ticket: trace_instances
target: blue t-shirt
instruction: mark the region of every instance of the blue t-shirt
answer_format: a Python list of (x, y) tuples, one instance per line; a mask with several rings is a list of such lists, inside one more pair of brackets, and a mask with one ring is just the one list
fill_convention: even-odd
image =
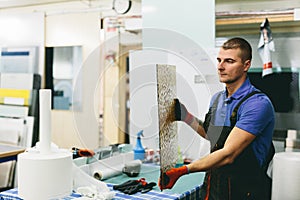
[[(269, 149), (272, 139), (275, 121), (275, 117), (274, 110), (273, 106), (269, 98), (263, 93), (259, 93), (254, 95), (243, 102), (240, 106), (237, 113), (237, 121), (235, 126), (252, 134), (256, 136), (255, 140), (251, 144), (255, 154), (261, 166), (262, 165), (268, 153)], [(248, 77), (243, 84), (231, 97), (227, 98), (227, 90), (221, 92), (221, 96), (219, 98), (216, 114), (214, 117), (214, 122), (210, 122), (217, 126), (230, 126), (230, 117), (235, 107), (245, 96), (253, 91), (258, 91), (250, 82)], [(212, 105), (219, 93), (218, 93), (213, 96), (209, 106), (213, 106)]]

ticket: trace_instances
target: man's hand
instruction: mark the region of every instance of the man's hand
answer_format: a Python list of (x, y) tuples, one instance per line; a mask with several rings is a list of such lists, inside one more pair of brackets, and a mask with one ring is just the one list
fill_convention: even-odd
[(188, 111), (186, 107), (176, 98), (175, 100), (174, 98), (174, 110), (175, 120), (179, 121), (183, 121), (187, 123), (187, 124), (191, 124), (194, 119), (194, 116), (190, 113)]
[(184, 175), (187, 174), (188, 174), (188, 168), (185, 164), (184, 166), (177, 168), (173, 168), (168, 171), (162, 175), (164, 177), (160, 177), (158, 184), (161, 190), (166, 189), (171, 189), (179, 178)]

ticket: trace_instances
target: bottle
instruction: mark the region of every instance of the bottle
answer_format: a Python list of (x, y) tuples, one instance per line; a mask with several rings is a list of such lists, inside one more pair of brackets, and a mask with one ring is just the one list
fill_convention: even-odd
[(143, 136), (143, 130), (142, 130), (138, 132), (137, 135), (137, 139), (135, 148), (133, 149), (134, 153), (134, 160), (138, 160), (138, 159), (142, 161), (144, 161), (145, 157), (145, 150), (143, 146), (142, 145), (141, 140), (141, 136)]
[(178, 147), (178, 151), (177, 164), (176, 162), (175, 168), (176, 168), (180, 167), (184, 165), (184, 162), (182, 154), (180, 147), (179, 145)]

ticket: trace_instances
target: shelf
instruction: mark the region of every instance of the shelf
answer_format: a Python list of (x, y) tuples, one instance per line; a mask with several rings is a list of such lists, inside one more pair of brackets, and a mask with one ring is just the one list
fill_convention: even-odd
[[(217, 37), (221, 37), (237, 35), (248, 35), (259, 34), (260, 32), (260, 26), (261, 22), (259, 23), (254, 23), (244, 24), (246, 23), (240, 24), (232, 24), (220, 25), (216, 25), (216, 35)], [(273, 35), (275, 33), (291, 33), (300, 32), (300, 21), (286, 21), (282, 22), (270, 22)]]
[(219, 13), (216, 14), (216, 36), (221, 37), (237, 35), (247, 35), (258, 34), (260, 31), (260, 26), (263, 21), (268, 18), (273, 33), (289, 33), (300, 32), (300, 21), (294, 21), (294, 11), (286, 10), (288, 11), (272, 12), (248, 12), (240, 13), (242, 12)]

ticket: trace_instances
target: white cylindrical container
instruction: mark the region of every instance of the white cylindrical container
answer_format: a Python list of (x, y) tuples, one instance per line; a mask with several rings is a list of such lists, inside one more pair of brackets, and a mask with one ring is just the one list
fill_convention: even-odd
[(38, 151), (34, 152), (26, 152), (18, 155), (18, 161), (17, 165), (18, 175), (18, 195), (22, 198), (26, 200), (44, 200), (60, 198), (68, 196), (72, 193), (72, 184), (73, 180), (72, 175), (72, 155), (70, 152), (61, 150), (60, 152), (54, 152), (50, 154), (40, 154)]
[(300, 196), (300, 189), (299, 191), (300, 185), (300, 152), (279, 152), (281, 153), (276, 153), (273, 159), (273, 165), (272, 188), (272, 200), (280, 200), (284, 199), (291, 200), (299, 200)]
[(40, 145), (40, 151), (43, 155), (44, 154), (50, 153), (51, 149), (51, 90), (49, 89), (40, 89), (39, 92), (39, 101), (40, 121), (40, 130), (39, 137)]
[(18, 179), (18, 195), (25, 200), (45, 200), (59, 198), (69, 196), (72, 192), (72, 186), (73, 182), (72, 173), (72, 152), (65, 150), (51, 147), (51, 90), (41, 89), (40, 92), (40, 131), (39, 135), (40, 137), (40, 141), (36, 148), (29, 149), (25, 152), (18, 155), (17, 169)]

